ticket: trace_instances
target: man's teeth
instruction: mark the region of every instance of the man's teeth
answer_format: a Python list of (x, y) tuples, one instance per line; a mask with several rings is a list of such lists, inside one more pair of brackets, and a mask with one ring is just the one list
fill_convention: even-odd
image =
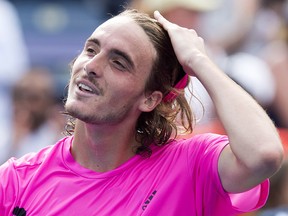
[(80, 89), (91, 92), (93, 91), (90, 87), (85, 85), (85, 84), (80, 83), (78, 86)]

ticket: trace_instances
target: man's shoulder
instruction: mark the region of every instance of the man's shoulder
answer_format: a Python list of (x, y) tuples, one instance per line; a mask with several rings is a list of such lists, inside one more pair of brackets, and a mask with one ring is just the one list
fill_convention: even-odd
[(201, 134), (197, 134), (193, 135), (194, 134), (187, 136), (188, 135), (182, 136), (178, 136), (178, 138), (174, 142), (180, 145), (208, 145), (215, 144), (228, 141), (228, 137), (226, 135), (222, 135), (213, 133), (205, 133)]
[(40, 165), (45, 161), (58, 158), (57, 157), (57, 155), (61, 155), (61, 151), (62, 147), (65, 142), (66, 138), (62, 138), (61, 140), (57, 141), (54, 145), (50, 145), (43, 148), (39, 151), (37, 152), (30, 152), (19, 158), (10, 158), (6, 163), (13, 167), (13, 169), (18, 170), (20, 170), (24, 168), (29, 168), (36, 167)]
[(225, 135), (221, 135), (213, 133), (204, 133), (202, 134), (197, 134), (183, 137), (179, 136), (175, 141), (170, 144), (172, 144), (171, 146), (172, 148), (180, 150), (180, 149), (184, 150), (190, 154), (191, 155), (200, 155), (205, 154), (209, 152), (221, 151), (229, 142), (228, 137)]

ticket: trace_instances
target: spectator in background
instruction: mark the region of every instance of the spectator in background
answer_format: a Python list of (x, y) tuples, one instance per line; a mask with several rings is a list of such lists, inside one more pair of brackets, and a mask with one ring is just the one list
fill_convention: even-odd
[[(52, 144), (61, 137), (61, 133), (64, 129), (65, 119), (60, 115), (60, 111), (56, 103), (55, 84), (51, 72), (43, 68), (35, 68), (24, 74), (24, 75), (15, 85), (12, 90), (13, 105), (12, 114), (13, 123), (12, 124), (12, 129), (10, 132), (10, 138), (4, 147), (2, 147), (0, 151), (7, 153), (0, 160), (2, 163), (10, 157), (20, 157), (27, 153), (37, 151), (46, 146)], [(59, 123), (63, 123), (62, 127)]]
[[(288, 75), (287, 71), (288, 65), (287, 32), (288, 3), (284, 0), (266, 1), (268, 0), (225, 0), (221, 8), (205, 15), (203, 24), (205, 37), (215, 46), (223, 47), (226, 51), (227, 57), (223, 64), (223, 68), (228, 74), (232, 78), (245, 88), (271, 115), (277, 127), (288, 128), (288, 102), (287, 91)], [(244, 64), (248, 59), (250, 59), (250, 64)], [(250, 66), (252, 70), (247, 70)], [(213, 30), (217, 27), (217, 31)], [(246, 70), (246, 74), (242, 72)]]
[[(4, 143), (7, 143), (9, 131), (11, 130), (11, 88), (24, 73), (29, 67), (29, 60), (25, 44), (23, 38), (22, 31), (17, 12), (13, 5), (9, 2), (5, 0), (0, 0), (0, 99), (1, 103), (0, 110), (0, 148), (3, 149)], [(0, 150), (0, 159), (6, 153)]]
[(278, 25), (269, 23), (268, 29), (273, 28), (273, 25), (277, 27), (273, 33), (271, 37), (267, 37), (270, 34), (266, 34), (266, 39), (262, 47), (258, 52), (260, 56), (268, 63), (275, 77), (276, 83), (276, 93), (275, 98), (269, 109), (270, 114), (276, 123), (277, 127), (286, 128), (288, 131), (288, 95), (287, 97), (288, 87), (287, 85), (288, 81), (288, 1), (283, 0), (279, 0), (269, 1), (262, 0), (262, 9), (259, 17), (266, 17), (266, 19), (262, 19), (262, 30), (266, 28), (265, 21), (270, 20), (269, 14), (275, 17), (275, 24), (277, 21)]

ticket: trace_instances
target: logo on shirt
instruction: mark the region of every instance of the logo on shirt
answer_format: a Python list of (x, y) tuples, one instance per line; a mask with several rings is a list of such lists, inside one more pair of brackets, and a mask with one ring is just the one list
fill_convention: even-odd
[(144, 203), (144, 204), (142, 207), (143, 212), (147, 207), (148, 205), (154, 197), (157, 192), (155, 189), (152, 193)]
[(13, 215), (16, 216), (26, 216), (26, 210), (23, 208), (19, 208), (18, 206), (14, 208), (13, 211)]

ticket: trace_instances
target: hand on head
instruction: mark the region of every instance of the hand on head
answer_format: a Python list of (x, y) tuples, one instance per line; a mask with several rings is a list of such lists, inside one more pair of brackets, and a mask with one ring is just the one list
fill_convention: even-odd
[(209, 59), (206, 52), (205, 47), (204, 40), (198, 36), (197, 32), (193, 29), (187, 29), (169, 21), (162, 16), (159, 11), (155, 11), (154, 14), (155, 19), (159, 22), (168, 33), (170, 37), (172, 44), (178, 60), (187, 74), (191, 76), (196, 76), (195, 72), (197, 72), (197, 62), (202, 59), (206, 60)]

